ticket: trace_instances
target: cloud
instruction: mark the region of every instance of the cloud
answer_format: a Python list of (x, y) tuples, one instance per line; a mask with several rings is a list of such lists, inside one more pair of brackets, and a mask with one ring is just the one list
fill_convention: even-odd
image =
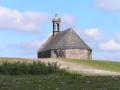
[(101, 29), (100, 31), (98, 28), (93, 28), (89, 29), (78, 29), (77, 32), (80, 36), (81, 37), (86, 41), (91, 41), (89, 42), (94, 41), (105, 41), (106, 39), (106, 38), (103, 33)]
[(107, 10), (111, 10), (120, 11), (120, 0), (95, 0), (95, 6), (98, 8)]
[(21, 55), (22, 54), (28, 55), (31, 54), (37, 54), (37, 50), (42, 46), (42, 44), (47, 40), (45, 39), (41, 41), (37, 39), (36, 40), (29, 42), (24, 42), (19, 45)]
[(70, 26), (70, 27), (74, 27), (76, 23), (75, 17), (71, 16), (73, 15), (68, 14), (64, 13), (66, 14), (63, 14), (61, 18), (63, 20), (61, 20), (64, 26), (65, 25)]
[(35, 32), (39, 32), (40, 28), (40, 25), (43, 24), (47, 23), (50, 19), (50, 16), (46, 13), (34, 12), (30, 11), (20, 12), (17, 10), (13, 10), (6, 8), (2, 6), (0, 6), (0, 30), (4, 30), (9, 29), (21, 32), (31, 33)]
[(109, 40), (111, 41), (108, 41), (99, 45), (99, 49), (101, 50), (108, 51), (120, 51), (120, 43), (115, 42), (114, 40)]
[[(113, 53), (109, 52), (111, 53), (107, 53), (97, 56), (94, 57), (95, 60), (103, 60), (116, 61), (120, 61), (120, 52), (111, 52)], [(99, 52), (98, 51), (98, 53), (99, 53)]]
[(46, 40), (46, 39), (40, 41), (39, 39), (36, 39), (30, 42), (24, 42), (18, 45), (19, 44), (9, 44), (5, 47), (7, 48), (10, 47), (10, 48), (19, 50), (20, 54), (24, 56), (25, 55), (31, 55), (32, 54), (37, 55), (37, 51)]
[(120, 43), (120, 33), (116, 33), (114, 37), (114, 40), (119, 43)]
[(43, 40), (36, 39), (30, 42), (24, 42), (19, 45), (16, 46), (20, 49), (20, 54), (25, 55), (29, 55), (33, 54), (37, 55), (37, 52), (38, 50), (47, 39), (41, 39)]
[(32, 49), (30, 48), (36, 49), (37, 47), (37, 49), (41, 46), (42, 42), (41, 42), (37, 39), (31, 42), (25, 42), (20, 45), (21, 48), (25, 48)]

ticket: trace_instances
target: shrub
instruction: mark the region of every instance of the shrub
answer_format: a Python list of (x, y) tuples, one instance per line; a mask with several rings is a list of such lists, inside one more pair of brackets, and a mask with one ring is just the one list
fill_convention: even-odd
[(0, 74), (15, 75), (23, 75), (27, 74), (36, 75), (43, 75), (55, 73), (61, 72), (65, 72), (65, 70), (64, 69), (60, 69), (60, 67), (56, 65), (58, 64), (56, 63), (50, 63), (50, 62), (47, 64), (46, 64), (42, 62), (38, 61), (38, 62), (29, 63), (21, 62), (13, 62), (15, 63), (4, 62), (4, 63), (0, 65)]

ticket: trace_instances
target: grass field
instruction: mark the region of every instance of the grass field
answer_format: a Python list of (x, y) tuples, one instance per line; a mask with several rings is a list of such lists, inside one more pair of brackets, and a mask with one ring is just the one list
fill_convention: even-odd
[(119, 90), (120, 88), (120, 77), (108, 76), (84, 76), (72, 74), (61, 74), (57, 73), (59, 74), (40, 75), (14, 75), (16, 76), (8, 75), (0, 75), (0, 90)]
[[(84, 75), (76, 74), (72, 74), (68, 72), (57, 72), (57, 73), (42, 75), (5, 75), (1, 74), (0, 77), (0, 90), (120, 90), (120, 76), (97, 76)], [(88, 65), (93, 66), (97, 68), (109, 69), (115, 71), (120, 72), (119, 66), (120, 68), (120, 64), (119, 62), (105, 61), (101, 61), (93, 60), (95, 61), (81, 60), (64, 59), (60, 59), (66, 61), (75, 63)], [(12, 63), (20, 60), (22, 62), (26, 61), (27, 62), (31, 62), (34, 60), (15, 58), (0, 58), (1, 64), (5, 61), (11, 62)]]
[(103, 69), (117, 72), (120, 72), (120, 62), (110, 61), (94, 60), (86, 60), (72, 59), (61, 59), (61, 60), (74, 63), (86, 65), (94, 67), (99, 69)]

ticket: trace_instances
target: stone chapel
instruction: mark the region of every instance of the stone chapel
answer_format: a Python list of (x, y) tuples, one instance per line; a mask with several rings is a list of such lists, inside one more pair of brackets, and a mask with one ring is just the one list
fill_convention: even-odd
[(53, 23), (53, 33), (48, 39), (42, 46), (38, 51), (38, 58), (66, 58), (77, 59), (92, 60), (92, 49), (80, 38), (72, 28), (69, 28), (63, 31), (60, 31), (60, 26), (61, 18), (58, 17), (56, 13), (55, 19), (54, 17), (52, 21)]

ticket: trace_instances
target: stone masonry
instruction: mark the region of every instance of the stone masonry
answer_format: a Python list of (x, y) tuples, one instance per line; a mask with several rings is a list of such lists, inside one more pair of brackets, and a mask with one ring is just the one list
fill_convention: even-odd
[(91, 60), (92, 58), (92, 54), (89, 50), (83, 49), (68, 49), (64, 50), (54, 50), (42, 52), (39, 54), (42, 55), (38, 57), (45, 58), (65, 58), (78, 59)]

